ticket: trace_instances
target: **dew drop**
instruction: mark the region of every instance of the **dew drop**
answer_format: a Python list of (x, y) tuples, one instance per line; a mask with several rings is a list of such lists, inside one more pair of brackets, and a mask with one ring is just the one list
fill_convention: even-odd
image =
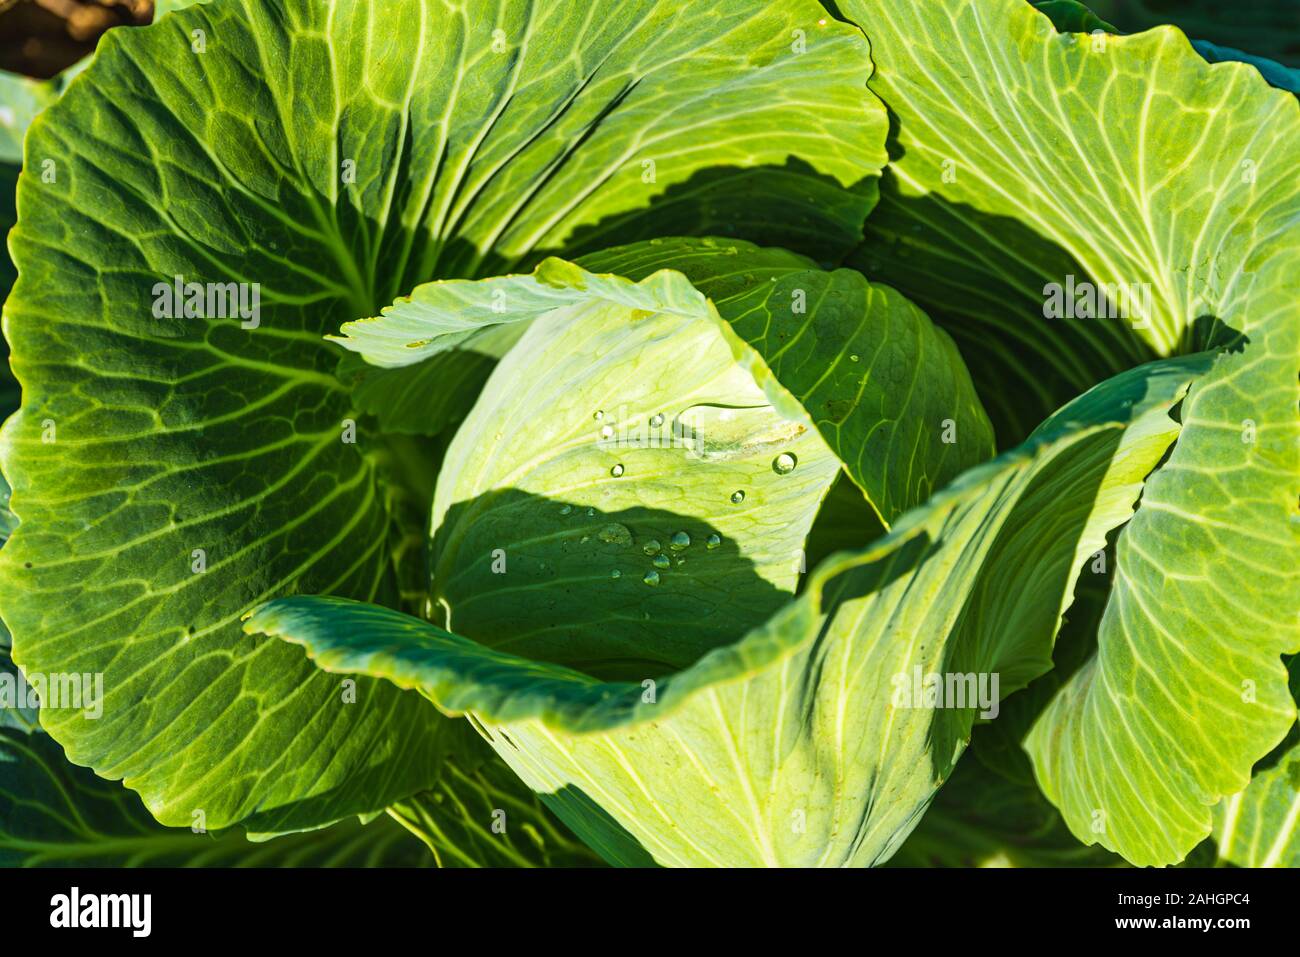
[(659, 554), (653, 558), (652, 563), (656, 568), (663, 569), (670, 567), (671, 561), (667, 555)]
[(612, 569), (609, 576), (610, 580), (615, 580), (621, 578), (621, 571), (618, 569)]
[(632, 544), (632, 534), (626, 526), (614, 522), (603, 526), (597, 533), (597, 537), (602, 543), (624, 546)]
[(625, 470), (624, 466), (620, 463), (613, 466), (610, 470), (610, 475), (616, 478), (620, 477), (624, 474)]
[(715, 533), (711, 533), (706, 540), (706, 548), (711, 550), (720, 546), (722, 541), (721, 537)]
[(772, 466), (776, 473), (781, 475), (788, 474), (794, 470), (797, 461), (795, 457), (788, 453), (782, 453), (774, 459)]
[(601, 437), (607, 439), (613, 436), (614, 430), (611, 425), (606, 425), (601, 428), (600, 433)]
[(656, 586), (659, 584), (660, 578), (658, 571), (652, 570), (646, 573), (643, 577), (643, 582), (647, 585), (652, 586)]
[(642, 549), (643, 553), (650, 556), (657, 555), (661, 549), (660, 543), (655, 539), (651, 539), (643, 545)]
[(675, 551), (683, 550), (689, 547), (691, 543), (691, 539), (688, 533), (684, 531), (680, 531), (672, 535), (670, 542), (670, 548)]
[(855, 363), (859, 361), (859, 356), (856, 354), (850, 354), (850, 361), (855, 362)]
[(565, 515), (571, 514), (573, 510), (572, 506), (568, 504), (564, 504), (560, 509), (560, 514)]
[(730, 501), (734, 504), (741, 504), (745, 499), (745, 492), (742, 490), (735, 490), (730, 497)]
[(603, 410), (598, 410), (594, 412), (593, 417), (594, 420), (599, 421), (604, 418), (604, 414)]
[(656, 413), (649, 419), (649, 425), (654, 428), (657, 428), (663, 425), (665, 418), (662, 413)]

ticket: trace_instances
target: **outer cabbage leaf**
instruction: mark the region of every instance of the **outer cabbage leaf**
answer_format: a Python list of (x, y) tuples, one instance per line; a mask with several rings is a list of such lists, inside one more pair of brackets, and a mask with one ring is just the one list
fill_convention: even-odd
[[(1300, 153), (1300, 103), (1240, 63), (1205, 64), (1173, 27), (1095, 44), (1056, 33), (1045, 16), (1014, 0), (879, 3), (850, 0), (843, 9), (876, 39), (873, 86), (899, 118), (897, 184), (884, 230), (901, 225), (894, 212), (922, 209), (931, 190), (959, 221), (980, 227), (999, 216), (1073, 258), (1093, 282), (1149, 284), (1153, 301), (1137, 334), (1159, 354), (1205, 345), (1229, 347), (1192, 389), (1180, 412), (1183, 428), (1168, 461), (1146, 482), (1141, 507), (1118, 540), (1116, 583), (1099, 627), (1099, 649), (1046, 711), (1027, 740), (1041, 785), (1079, 839), (1099, 843), (1137, 864), (1177, 863), (1210, 833), (1212, 805), (1247, 786), (1251, 767), (1280, 741), (1295, 717), (1280, 656), (1300, 649), (1300, 414), (1300, 252), (1293, 242), (1300, 204), (1292, 158)], [(988, 227), (973, 257), (988, 267), (1011, 232)], [(942, 178), (942, 159), (957, 156), (961, 170), (953, 183)], [(1132, 124), (1108, 123), (1106, 117), (1139, 104)], [(1081, 320), (1096, 336), (1125, 322)], [(1050, 328), (1020, 319), (1022, 330)]]
[[(1300, 723), (1293, 726), (1284, 741), (1255, 768), (1250, 784), (1242, 791), (1225, 799), (1215, 807), (1213, 837), (1219, 860), (1243, 867), (1300, 867)], [(1291, 692), (1293, 697), (1300, 701), (1300, 657), (1293, 657), (1289, 663)]]
[[(1138, 864), (1170, 864), (1182, 859), (1211, 832), (1212, 804), (1248, 786), (1251, 767), (1281, 740), (1296, 719), (1280, 655), (1300, 650), (1300, 521), (1296, 515), (1300, 486), (1300, 423), (1296, 422), (1300, 329), (1294, 293), (1273, 307), (1258, 292), (1254, 299), (1269, 320), (1242, 352), (1225, 356), (1193, 388), (1182, 410), (1184, 428), (1168, 462), (1148, 481), (1139, 510), (1118, 541), (1116, 583), (1099, 628), (1099, 653), (1073, 677), (1036, 725), (1027, 742), (1041, 785), (1081, 839), (1099, 842)], [(1259, 430), (1253, 441), (1243, 441), (1243, 428)]]
[(392, 611), (341, 599), (296, 597), (274, 601), (255, 611), (245, 628), (303, 644), (325, 670), (383, 675), (400, 686), (418, 688), (444, 710), (468, 713), (499, 753), (583, 839), (614, 862), (627, 861), (626, 848), (641, 848), (662, 865), (867, 864), (885, 861), (909, 832), (963, 750), (978, 708), (905, 707), (897, 677), (934, 672), (1001, 672), (1002, 694), (1016, 690), (1051, 665), (1047, 655), (1080, 565), (1130, 513), (1145, 477), (1178, 431), (1168, 412), (1209, 361), (1200, 356), (1143, 367), (1107, 382), (1050, 418), (1025, 445), (965, 473), (866, 549), (833, 555), (813, 571), (805, 591), (737, 643), (716, 649), (655, 685), (602, 681), (573, 668), (521, 658)]
[(437, 859), (394, 820), (384, 816), (366, 825), (352, 818), (320, 831), (287, 835), (265, 843), (254, 843), (233, 830), (205, 836), (180, 828), (166, 828), (154, 821), (132, 792), (67, 763), (58, 744), (45, 734), (22, 737), (0, 729), (0, 765), (7, 775), (0, 785), (0, 863), (5, 866), (136, 867), (427, 867)]
[[(430, 277), (490, 271), (561, 245), (572, 248), (665, 229), (745, 232), (772, 221), (781, 239), (832, 254), (856, 233), (882, 159), (883, 111), (868, 108), (866, 43), (853, 28), (827, 21), (812, 0), (683, 8), (663, 1), (534, 4), (504, 0), (465, 11), (426, 1), (383, 4), (245, 0), (183, 9), (148, 27), (107, 33), (92, 64), (30, 129), (11, 245), (20, 276), (4, 316), (26, 402), (4, 431), (0, 456), (22, 527), (0, 554), (0, 612), (14, 633), (14, 657), (27, 669), (105, 672), (108, 697), (101, 722), (55, 713), (42, 718), (73, 761), (134, 787), (163, 823), (187, 824), (198, 807), (214, 829), (242, 820), (261, 832), (309, 827), (380, 807), (435, 781), (444, 723), (417, 699), (362, 680), (353, 705), (294, 650), (242, 637), (238, 615), (269, 596), (308, 590), (397, 602), (391, 522), (373, 465), (384, 441), (366, 430), (346, 441), (357, 410), (336, 372), (338, 352), (319, 337)], [(177, 276), (203, 283), (260, 283), (257, 328), (224, 318), (155, 318), (155, 283)], [(52, 182), (38, 175), (46, 158), (56, 163)], [(805, 53), (791, 45), (793, 30), (805, 30)], [(380, 17), (402, 30), (371, 29)]]
[(321, 831), (288, 835), (263, 843), (251, 843), (239, 830), (197, 835), (187, 828), (168, 828), (156, 823), (133, 792), (67, 762), (59, 745), (49, 736), (38, 732), (30, 735), (0, 727), (0, 866), (238, 866), (282, 867), (305, 866), (429, 866), (435, 862), (430, 852), (392, 820), (384, 816), (365, 826), (353, 818)]
[[(591, 866), (600, 860), (565, 831), (502, 762), (479, 748), (448, 763), (434, 791), (419, 793), (367, 822), (351, 818), (321, 830), (281, 836), (265, 842), (250, 842), (237, 827), (214, 834), (161, 826), (153, 819), (132, 791), (67, 762), (60, 745), (38, 728), (35, 710), (5, 707), (0, 712), (0, 866), (115, 866), (353, 867), (458, 866)], [(0, 649), (0, 676), (17, 674), (5, 651)]]
[(1300, 747), (1292, 746), (1275, 765), (1255, 775), (1246, 789), (1225, 799), (1215, 810), (1214, 838), (1220, 859), (1244, 867), (1300, 867)]
[[(1257, 72), (1239, 63), (1205, 64), (1173, 27), (1096, 43), (1089, 38), (1055, 32), (1048, 18), (1021, 0), (902, 0), (847, 0), (839, 8), (872, 38), (876, 71), (869, 84), (897, 120), (880, 204), (868, 221), (866, 241), (852, 261), (869, 276), (893, 283), (955, 337), (1004, 444), (1015, 442), (1052, 409), (1099, 380), (1152, 357), (1218, 345), (1237, 330), (1254, 268), (1252, 254), (1283, 228), (1285, 199), (1295, 192), (1290, 135), (1295, 99), (1265, 90)], [(1107, 306), (1116, 318), (1044, 318), (1049, 284), (1076, 289), (1081, 309), (1089, 307), (1084, 283), (1092, 286), (1094, 313)]]

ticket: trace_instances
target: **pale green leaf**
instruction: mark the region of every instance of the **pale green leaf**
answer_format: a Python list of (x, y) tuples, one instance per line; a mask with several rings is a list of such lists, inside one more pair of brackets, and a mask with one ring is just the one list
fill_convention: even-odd
[(1245, 867), (1300, 867), (1300, 753), (1293, 747), (1275, 766), (1256, 775), (1245, 790), (1227, 798), (1215, 810), (1214, 838), (1221, 858), (1231, 863)]
[(549, 304), (490, 377), (483, 394), (450, 445), (433, 502), (430, 592), (461, 634), (523, 656), (579, 666), (605, 678), (654, 678), (686, 666), (709, 648), (738, 638), (773, 612), (793, 592), (803, 567), (805, 537), (842, 464), (812, 427), (776, 409), (745, 366), (762, 366), (681, 273), (661, 270), (638, 283), (549, 260), (532, 276), (483, 281), (484, 290), (501, 290), (530, 318), (530, 295)]
[(1059, 688), (1095, 649), (1096, 627), (1105, 606), (1112, 556), (1107, 550), (1089, 558), (1077, 584), (1075, 600), (1066, 613), (1052, 656), (1054, 667), (1003, 702), (997, 719), (979, 725), (974, 731), (969, 748), (922, 818), (890, 863), (897, 866), (1092, 867), (1123, 865), (1123, 859), (1094, 845), (1089, 847), (1073, 836), (1058, 811), (1040, 792), (1022, 739)]
[[(596, 300), (635, 310), (693, 316), (714, 308), (761, 361), (755, 363), (748, 349), (741, 352), (769, 399), (788, 416), (814, 425), (882, 517), (889, 522), (963, 470), (992, 455), (992, 431), (955, 346), (918, 309), (891, 288), (871, 284), (851, 270), (822, 271), (801, 256), (736, 241), (671, 239), (629, 245), (583, 257), (578, 267), (553, 258), (542, 263), (533, 274), (424, 284), (375, 318), (344, 324), (340, 341), (375, 365), (396, 366), (495, 336), (553, 311)], [(516, 365), (530, 360), (526, 349)]]
[(590, 302), (603, 302), (633, 310), (699, 315), (705, 311), (703, 295), (671, 273), (651, 276), (641, 283), (630, 283), (620, 276), (596, 275), (561, 259), (547, 258), (531, 274), (503, 276), (479, 280), (445, 280), (423, 284), (382, 311), (382, 316), (345, 323), (339, 336), (326, 336), (375, 365), (389, 368), (406, 366), (467, 344), (500, 325), (527, 322), (557, 310)]
[[(1300, 593), (1300, 423), (1297, 419), (1300, 326), (1284, 272), (1271, 290), (1262, 274), (1252, 297), (1262, 324), (1252, 326), (1252, 342), (1239, 352), (1221, 356), (1215, 367), (1195, 384), (1182, 409), (1183, 429), (1169, 460), (1146, 484), (1141, 506), (1118, 540), (1116, 583), (1099, 628), (1099, 653), (1074, 676), (1036, 725), (1027, 742), (1044, 792), (1060, 807), (1076, 836), (1118, 851), (1135, 864), (1176, 864), (1211, 832), (1212, 805), (1247, 786), (1252, 766), (1282, 739), (1296, 718), (1280, 655), (1300, 650), (1300, 618), (1295, 597)], [(1291, 277), (1300, 261), (1292, 256)]]
[[(1215, 807), (1213, 837), (1219, 860), (1243, 867), (1300, 867), (1300, 724), (1293, 725), (1283, 743), (1255, 768), (1249, 785), (1242, 791), (1226, 798)], [(1289, 663), (1291, 694), (1300, 700), (1300, 657), (1293, 657)]]
[[(1092, 379), (1126, 358), (1123, 348), (1103, 356), (1106, 337), (1123, 333), (1159, 355), (1212, 346), (1227, 349), (1192, 389), (1179, 414), (1184, 426), (1170, 458), (1146, 484), (1141, 507), (1118, 541), (1116, 586), (1101, 623), (1098, 656), (1075, 675), (1028, 739), (1041, 784), (1078, 838), (1118, 851), (1133, 864), (1177, 863), (1210, 832), (1212, 805), (1247, 785), (1251, 766), (1278, 743), (1295, 716), (1279, 656), (1300, 649), (1300, 520), (1300, 388), (1300, 271), (1293, 235), (1300, 212), (1294, 157), (1300, 154), (1300, 103), (1242, 63), (1206, 64), (1174, 27), (1105, 40), (1056, 32), (1047, 17), (1017, 0), (847, 0), (843, 11), (873, 37), (877, 72), (870, 83), (899, 121), (895, 155), (862, 255), (894, 264), (889, 274), (932, 308), (964, 345), (978, 386), (1015, 375), (1047, 390), (1077, 374)], [(1042, 319), (1047, 283), (1085, 282), (1150, 290), (1150, 305), (1125, 318)], [(1044, 363), (1065, 363), (1065, 377), (1032, 374), (1017, 357), (1036, 350)], [(1020, 409), (990, 407), (1000, 426), (1035, 403), (1020, 392)]]
[(823, 271), (784, 251), (733, 244), (737, 251), (703, 242), (667, 241), (625, 246), (585, 256), (582, 265), (639, 280), (664, 267), (682, 272), (712, 303), (720, 315), (764, 362), (755, 372), (761, 385), (769, 376), (799, 402), (801, 416), (814, 425), (887, 524), (963, 471), (993, 455), (993, 432), (964, 364), (950, 338), (909, 301), (889, 286), (869, 283), (852, 270)]
[[(460, 633), (525, 656), (582, 667), (601, 677), (650, 678), (687, 666), (710, 647), (734, 640), (766, 618), (793, 592), (807, 564), (804, 542), (841, 464), (889, 519), (929, 496), (930, 488), (991, 453), (990, 431), (952, 344), (896, 292), (871, 287), (854, 271), (823, 272), (789, 253), (736, 244), (676, 240), (644, 244), (590, 258), (610, 267), (628, 267), (638, 282), (548, 259), (533, 274), (465, 283), (429, 284), (384, 317), (351, 327), (357, 346), (379, 357), (426, 330), (428, 347), (490, 321), (532, 325), (494, 373), (450, 447), (434, 500), (431, 593)], [(794, 292), (807, 300), (807, 311), (774, 313)], [(691, 282), (714, 295), (723, 317)]]
[(979, 707), (908, 707), (896, 696), (914, 672), (999, 672), (1005, 695), (1048, 668), (1051, 644), (1082, 560), (1102, 546), (1107, 532), (1129, 516), (1143, 480), (1178, 431), (1168, 412), (1208, 361), (1200, 357), (1136, 369), (1090, 392), (1049, 420), (1024, 446), (966, 473), (865, 550), (835, 554), (816, 569), (805, 592), (743, 638), (657, 683), (604, 682), (577, 670), (524, 659), (381, 608), (331, 598), (283, 598), (257, 610), (245, 627), (303, 644), (325, 670), (383, 675), (402, 687), (418, 688), (448, 712), (467, 712), (501, 755), (593, 848), (641, 846), (662, 865), (867, 864), (886, 860), (910, 830), (960, 755)]
[[(1145, 359), (1224, 343), (1218, 320), (1239, 331), (1255, 268), (1253, 256), (1287, 227), (1286, 201), (1296, 193), (1293, 134), (1296, 99), (1268, 89), (1256, 70), (1237, 63), (1207, 65), (1173, 27), (1096, 43), (1090, 36), (1057, 33), (1047, 17), (1022, 0), (845, 0), (840, 10), (872, 38), (876, 70), (869, 83), (897, 121), (879, 206), (868, 221), (866, 241), (853, 260), (871, 278), (893, 283), (955, 337), (1004, 444), (1015, 441), (1071, 395)], [(1046, 316), (1051, 285), (1075, 290), (1079, 308), (1059, 319)], [(1115, 318), (1086, 318), (1085, 282), (1106, 293), (1092, 309)]]

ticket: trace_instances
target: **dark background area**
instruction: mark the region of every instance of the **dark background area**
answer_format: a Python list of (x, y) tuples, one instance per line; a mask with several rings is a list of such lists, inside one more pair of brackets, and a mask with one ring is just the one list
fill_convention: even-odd
[(1300, 66), (1300, 0), (1082, 0), (1098, 15), (1125, 32), (1140, 32), (1162, 23), (1178, 25), (1190, 38), (1204, 40), (1268, 58), (1292, 67)]
[(0, 69), (39, 78), (51, 77), (91, 52), (100, 36), (113, 26), (148, 24), (153, 18), (153, 0), (0, 0)]

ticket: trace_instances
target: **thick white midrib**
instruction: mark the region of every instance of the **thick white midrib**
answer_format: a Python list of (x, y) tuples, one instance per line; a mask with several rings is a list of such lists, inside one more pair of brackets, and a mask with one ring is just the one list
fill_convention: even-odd
[(1244, 791), (1225, 798), (1222, 824), (1217, 837), (1218, 849), (1218, 859), (1223, 860), (1230, 860), (1232, 848), (1237, 835), (1236, 831), (1240, 816), (1244, 795)]

